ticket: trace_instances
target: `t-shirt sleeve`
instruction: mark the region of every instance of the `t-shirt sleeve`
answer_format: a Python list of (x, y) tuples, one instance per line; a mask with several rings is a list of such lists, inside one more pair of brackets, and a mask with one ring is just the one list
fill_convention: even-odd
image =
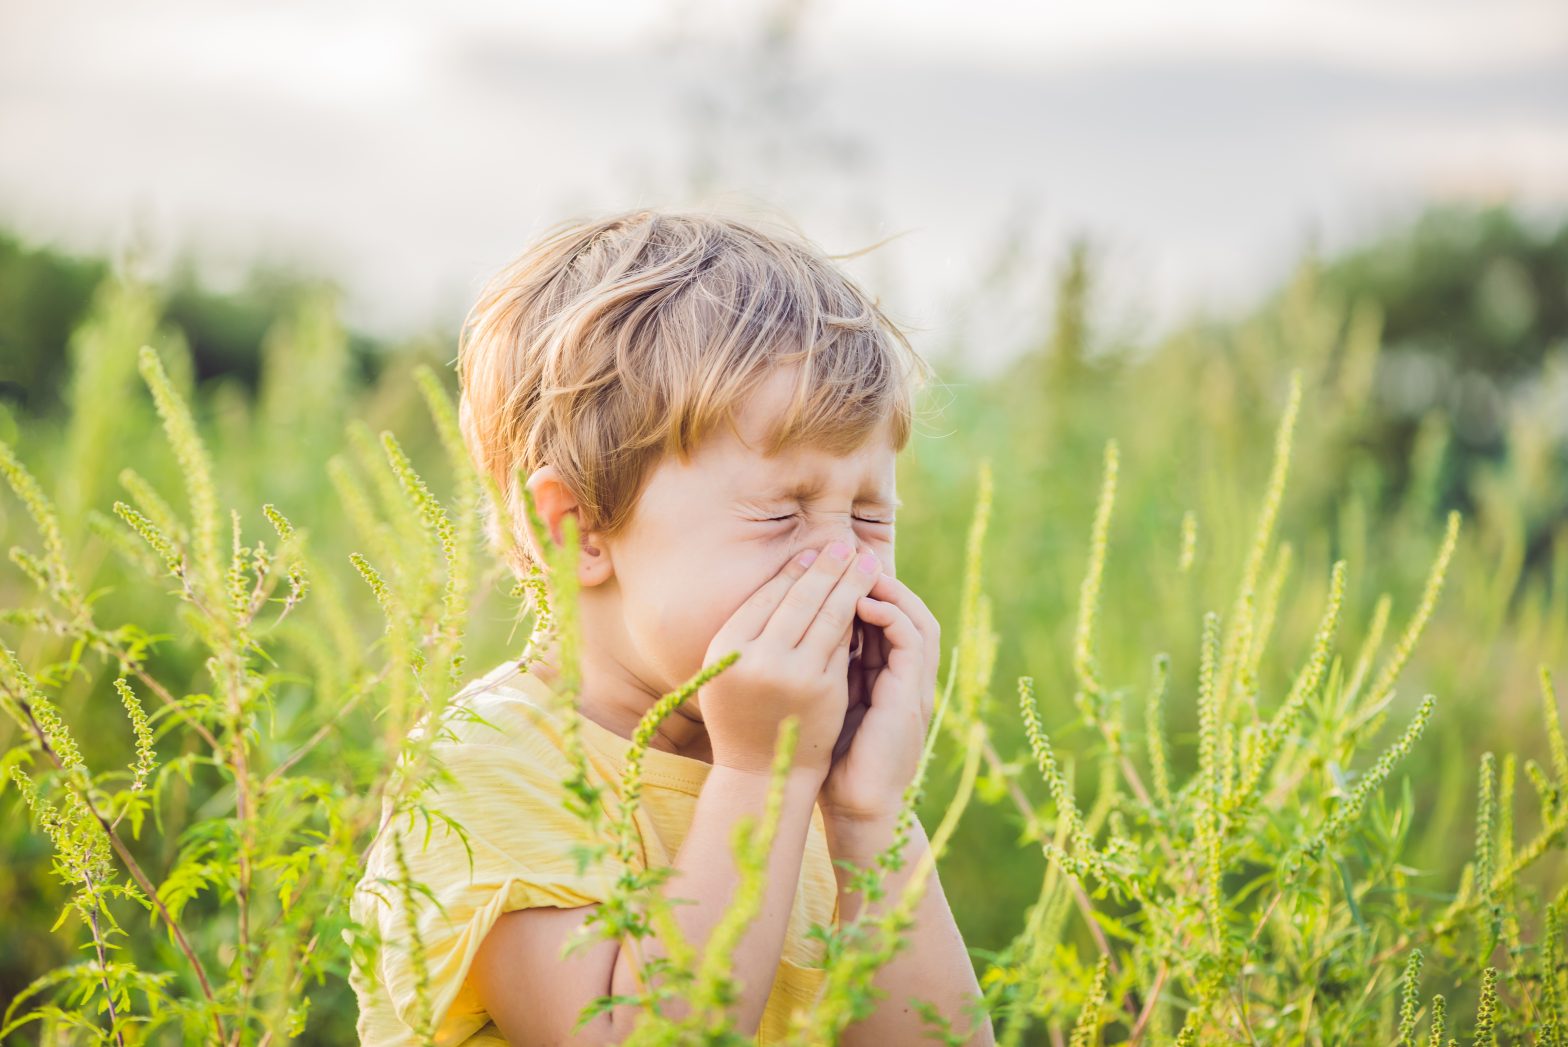
[[(409, 921), (410, 907), (423, 955), (429, 1005), (438, 1044), (459, 1042), (488, 1020), (468, 978), (478, 947), (502, 913), (540, 906), (571, 908), (607, 900), (619, 865), (611, 852), (581, 871), (575, 849), (599, 843), (589, 825), (565, 807), (568, 792), (563, 782), (571, 767), (564, 754), (531, 737), (500, 745), (465, 742), (439, 745), (436, 750), (451, 779), (434, 786), (419, 802), (433, 813), (428, 819), (417, 812), (385, 827), (378, 845), (382, 875), (399, 879), (391, 834), (399, 834), (411, 881), (420, 886), (409, 899), (397, 882), (374, 885), (382, 900), (372, 907), (381, 937), (380, 973), (397, 1016), (412, 1028), (420, 1023), (419, 973)], [(603, 840), (613, 840), (611, 828), (601, 819)], [(447, 822), (457, 822), (466, 832), (466, 843)]]

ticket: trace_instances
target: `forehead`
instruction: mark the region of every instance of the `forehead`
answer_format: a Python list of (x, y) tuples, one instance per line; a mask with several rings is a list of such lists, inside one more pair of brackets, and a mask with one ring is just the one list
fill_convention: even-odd
[(776, 494), (816, 490), (847, 470), (859, 484), (861, 492), (892, 497), (897, 456), (887, 426), (867, 439), (861, 447), (842, 457), (817, 448), (787, 445), (771, 458), (763, 454), (769, 433), (789, 409), (794, 390), (796, 368), (777, 368), (764, 379), (735, 413), (735, 432), (724, 426), (711, 435), (726, 462), (733, 483), (750, 491), (771, 486)]
[(798, 371), (796, 367), (778, 367), (769, 372), (736, 411), (734, 420), (743, 446), (760, 457), (768, 433), (787, 412), (794, 394)]

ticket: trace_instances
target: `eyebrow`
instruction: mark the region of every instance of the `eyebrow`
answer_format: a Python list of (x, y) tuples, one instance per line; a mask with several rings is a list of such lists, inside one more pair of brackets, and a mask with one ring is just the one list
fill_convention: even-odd
[[(763, 497), (770, 500), (781, 499), (812, 499), (821, 493), (822, 485), (819, 480), (804, 480), (796, 482), (780, 484), (772, 487), (765, 492)], [(901, 499), (874, 486), (864, 486), (856, 497), (856, 502), (888, 509), (899, 509), (903, 504)]]

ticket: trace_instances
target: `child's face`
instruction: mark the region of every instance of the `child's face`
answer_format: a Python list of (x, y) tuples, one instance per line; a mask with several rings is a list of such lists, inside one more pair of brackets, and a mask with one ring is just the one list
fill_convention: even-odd
[(842, 458), (820, 451), (788, 448), (769, 460), (759, 450), (769, 423), (787, 404), (793, 374), (783, 369), (762, 384), (735, 420), (745, 442), (723, 426), (695, 449), (689, 466), (667, 456), (648, 477), (629, 526), (611, 542), (588, 538), (600, 551), (583, 570), (580, 597), (584, 630), (585, 687), (596, 674), (604, 687), (640, 684), (651, 700), (679, 686), (700, 670), (713, 637), (736, 609), (794, 556), (841, 539), (857, 553), (869, 550), (879, 557), (886, 573), (894, 574), (895, 452), (886, 433), (879, 433), (857, 451)]

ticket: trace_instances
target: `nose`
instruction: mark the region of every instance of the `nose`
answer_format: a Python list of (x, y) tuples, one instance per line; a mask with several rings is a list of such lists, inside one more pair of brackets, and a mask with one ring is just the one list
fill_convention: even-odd
[(816, 544), (816, 548), (823, 548), (835, 541), (841, 541), (848, 545), (852, 550), (859, 551), (864, 544), (854, 532), (852, 528), (844, 524), (831, 524), (818, 529), (812, 539)]
[(841, 541), (850, 547), (852, 558), (863, 552), (875, 552), (869, 544), (856, 535), (852, 528), (845, 526), (835, 526), (819, 531), (809, 539), (805, 547), (819, 551), (825, 551), (829, 545), (835, 541)]

